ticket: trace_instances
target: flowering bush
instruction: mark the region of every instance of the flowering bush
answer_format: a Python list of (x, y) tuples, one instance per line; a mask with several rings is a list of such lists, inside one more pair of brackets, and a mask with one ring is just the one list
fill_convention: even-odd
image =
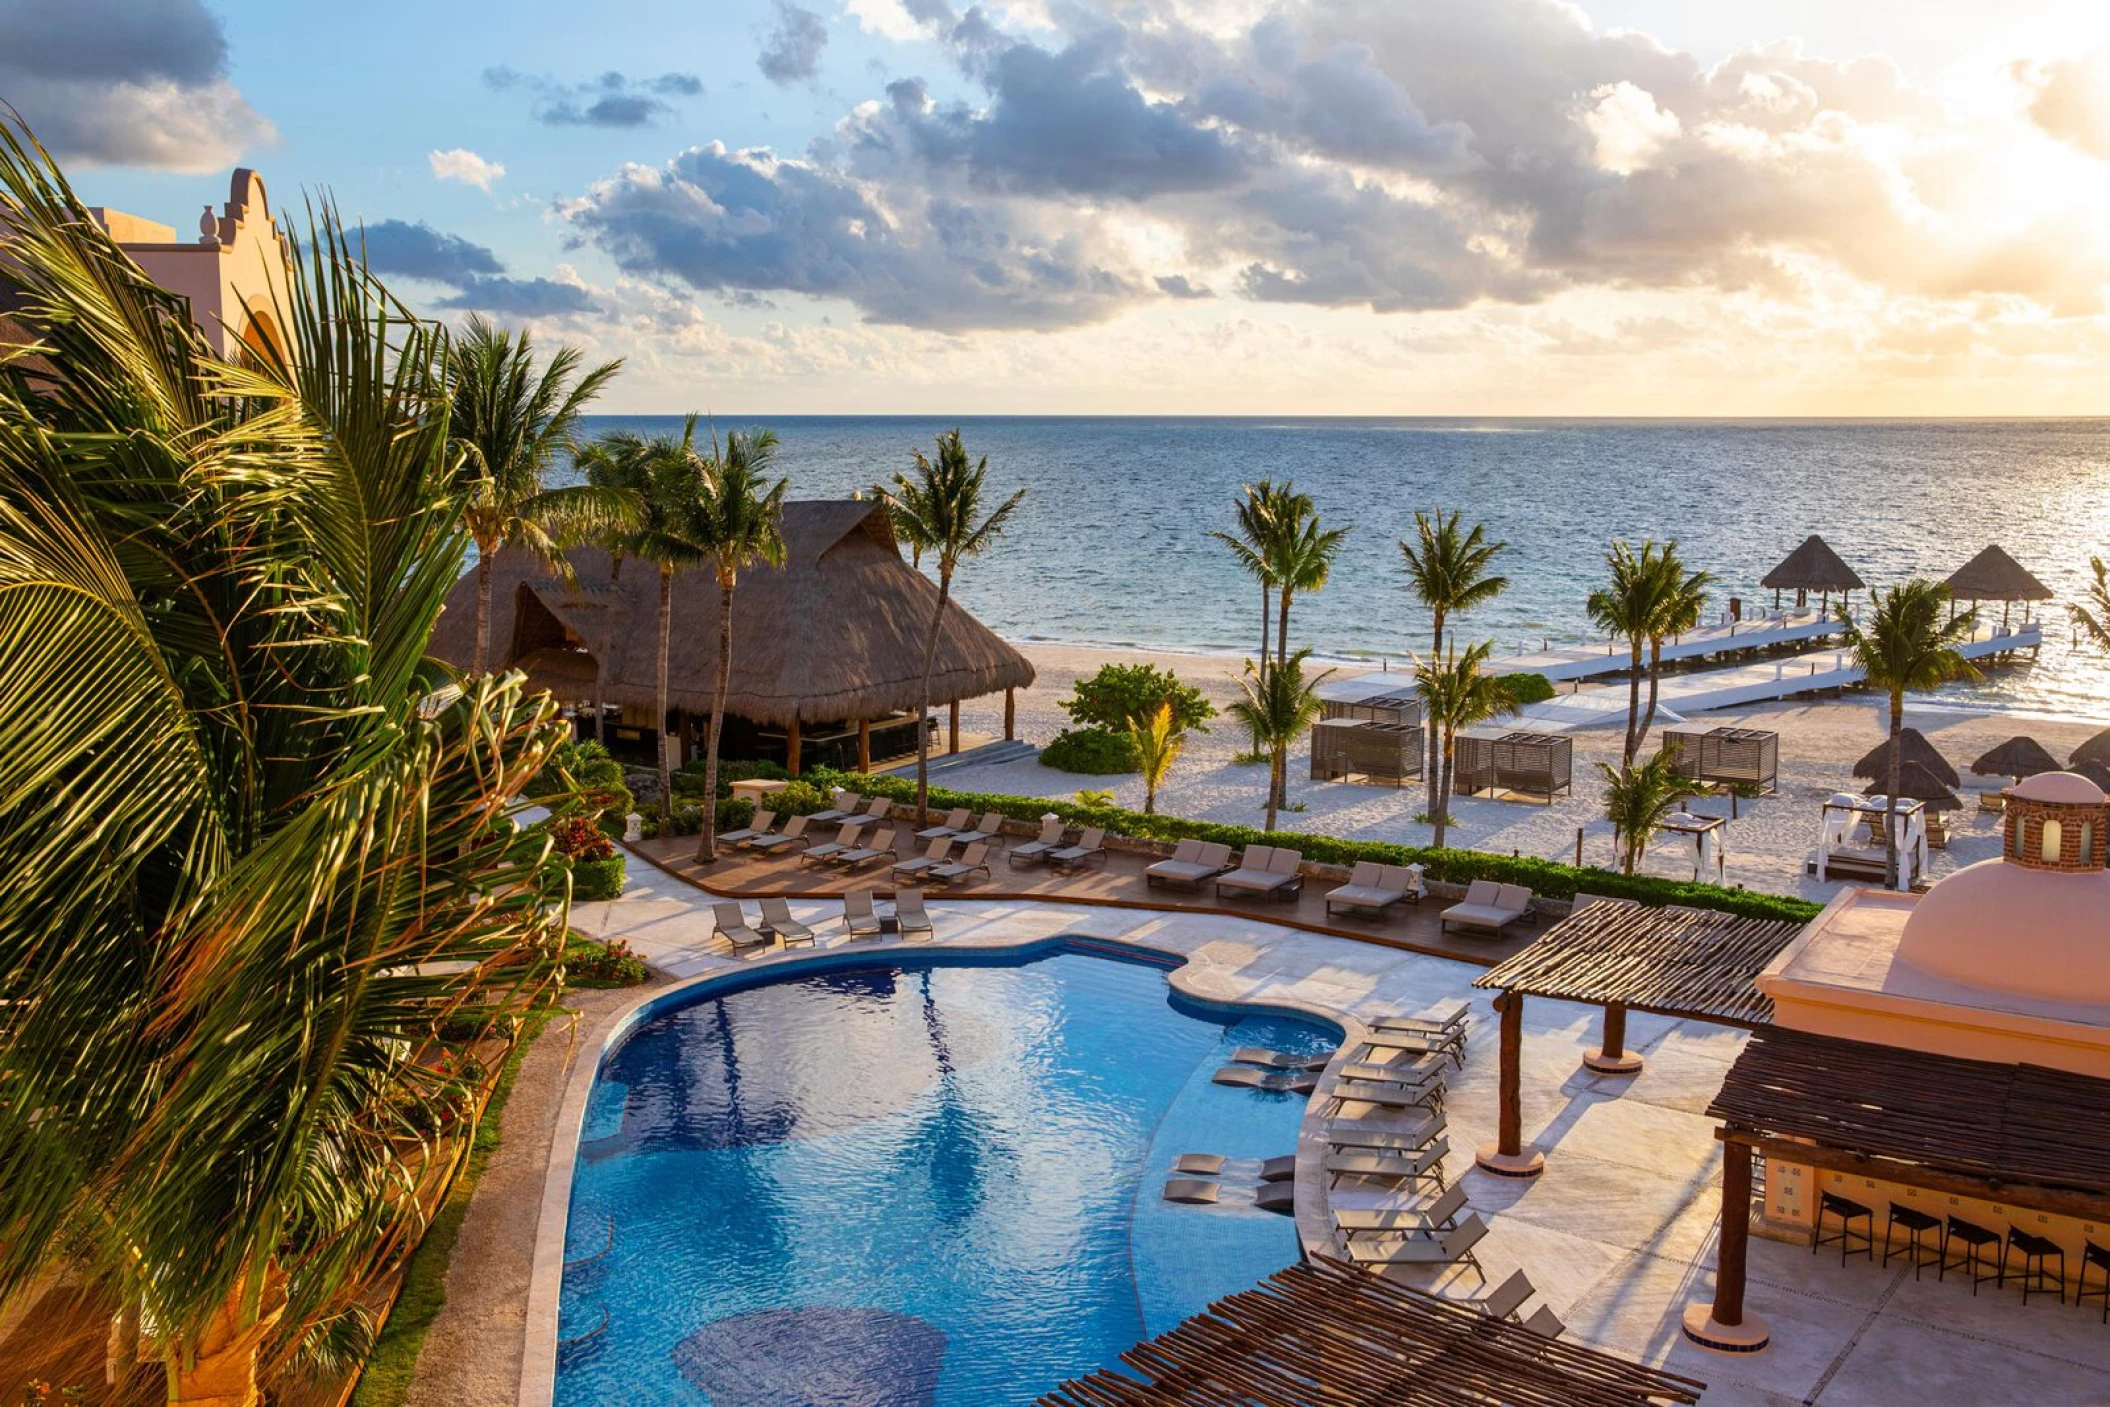
[(549, 830), (553, 844), (558, 853), (574, 861), (601, 861), (616, 858), (615, 846), (591, 819), (584, 817), (565, 817), (552, 821)]

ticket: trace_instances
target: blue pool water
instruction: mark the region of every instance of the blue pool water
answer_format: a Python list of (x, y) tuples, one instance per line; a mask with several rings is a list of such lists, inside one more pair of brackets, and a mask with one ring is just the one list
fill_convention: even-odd
[(1319, 1054), (1340, 1038), (1322, 1022), (1210, 1009), (1176, 996), (1159, 966), (1063, 949), (1029, 960), (930, 955), (830, 968), (728, 991), (648, 1019), (604, 1060), (589, 1108), (572, 1192), (561, 1332), (557, 1403), (977, 1407), (1026, 1402), (1064, 1378), (1115, 1362), (1120, 1351), (1298, 1258), (1291, 1220), (1250, 1207), (1165, 1204), (1160, 1185), (1178, 1153), (1201, 1150), (1255, 1160), (1293, 1149), (1302, 1099), (1213, 1085), (1209, 1077), (1241, 1043)]

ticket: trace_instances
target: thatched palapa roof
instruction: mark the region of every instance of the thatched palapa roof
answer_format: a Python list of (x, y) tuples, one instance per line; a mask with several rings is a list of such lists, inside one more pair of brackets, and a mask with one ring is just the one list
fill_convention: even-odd
[(2090, 780), (2107, 793), (2110, 793), (2110, 766), (2095, 758), (2085, 758), (2079, 762), (2069, 766), (2066, 770)]
[(1812, 534), (1760, 581), (1763, 587), (1776, 589), (1824, 591), (1842, 591), (1864, 587), (1865, 583), (1820, 536)]
[[(1948, 786), (1919, 762), (1908, 760), (1901, 767), (1897, 795), (1902, 798), (1920, 801), (1930, 810), (1957, 810), (1963, 804)], [(1890, 795), (1887, 778), (1871, 782), (1862, 795), (1871, 797)]]
[(1985, 753), (1971, 764), (1970, 770), (1977, 775), (2011, 776), (2019, 780), (2042, 773), (2060, 770), (2060, 765), (2052, 754), (2033, 738), (2018, 735)]
[[(785, 566), (743, 570), (736, 589), (733, 664), (726, 705), (730, 713), (773, 727), (879, 717), (916, 708), (924, 646), (937, 603), (937, 585), (901, 557), (883, 504), (848, 500), (787, 502), (784, 507)], [(652, 563), (626, 559), (616, 579), (608, 553), (583, 547), (567, 553), (578, 580), (570, 587), (524, 554), (504, 550), (493, 557), (489, 665), (524, 669), (533, 683), (568, 701), (591, 700), (598, 664), (605, 701), (649, 708), (655, 703), (658, 572)], [(712, 571), (681, 571), (673, 580), (669, 664), (669, 707), (697, 714), (709, 712), (716, 671), (720, 594)], [(1035, 670), (1023, 656), (953, 602), (948, 608), (932, 673), (931, 702), (941, 704), (1032, 684)], [(453, 589), (430, 646), (435, 656), (465, 668), (473, 653), (476, 582), (473, 568)]]
[[(1960, 779), (1954, 768), (1941, 755), (1919, 730), (1907, 727), (1899, 732), (1904, 767), (1909, 768), (1916, 764), (1924, 768), (1947, 787), (1959, 786)], [(1883, 783), (1887, 781), (1889, 760), (1890, 739), (1886, 737), (1884, 741), (1860, 759), (1853, 768), (1854, 777)]]
[(2056, 594), (2024, 568), (1996, 544), (1988, 546), (1945, 580), (1953, 597), (1963, 600), (2037, 601), (2050, 599)]
[(2105, 729), (2087, 739), (2073, 750), (2068, 759), (2069, 769), (2077, 769), (2077, 764), (2088, 761), (2110, 764), (2110, 729)]

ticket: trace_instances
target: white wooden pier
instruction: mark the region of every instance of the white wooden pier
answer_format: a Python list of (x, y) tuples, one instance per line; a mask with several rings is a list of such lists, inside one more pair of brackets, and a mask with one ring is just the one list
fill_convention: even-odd
[[(1841, 630), (1836, 616), (1813, 608), (1700, 627), (1665, 642), (1661, 658), (1666, 662), (1694, 660), (1732, 651), (1781, 647), (1828, 638)], [(1569, 646), (1555, 646), (1492, 658), (1485, 663), (1484, 671), (1491, 674), (1537, 673), (1556, 683), (1577, 681), (1627, 671), (1632, 659), (1626, 641), (1601, 641)]]

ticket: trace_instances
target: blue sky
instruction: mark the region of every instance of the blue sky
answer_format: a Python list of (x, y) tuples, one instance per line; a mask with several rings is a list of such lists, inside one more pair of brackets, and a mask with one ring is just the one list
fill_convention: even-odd
[(942, 0), (724, 0), (713, 4), (393, 3), (322, 7), (237, 0), (0, 0), (0, 90), (53, 142), (86, 197), (190, 230), (234, 163), (260, 168), (282, 209), (323, 188), (374, 231), (374, 259), (414, 302), (443, 317), (479, 307), (632, 364), (612, 404), (621, 409), (1109, 411), (1692, 413), (2055, 413), (2101, 410), (2110, 263), (2108, 17), (2074, 0), (1709, 0), (1017, 0), (976, 9)]

